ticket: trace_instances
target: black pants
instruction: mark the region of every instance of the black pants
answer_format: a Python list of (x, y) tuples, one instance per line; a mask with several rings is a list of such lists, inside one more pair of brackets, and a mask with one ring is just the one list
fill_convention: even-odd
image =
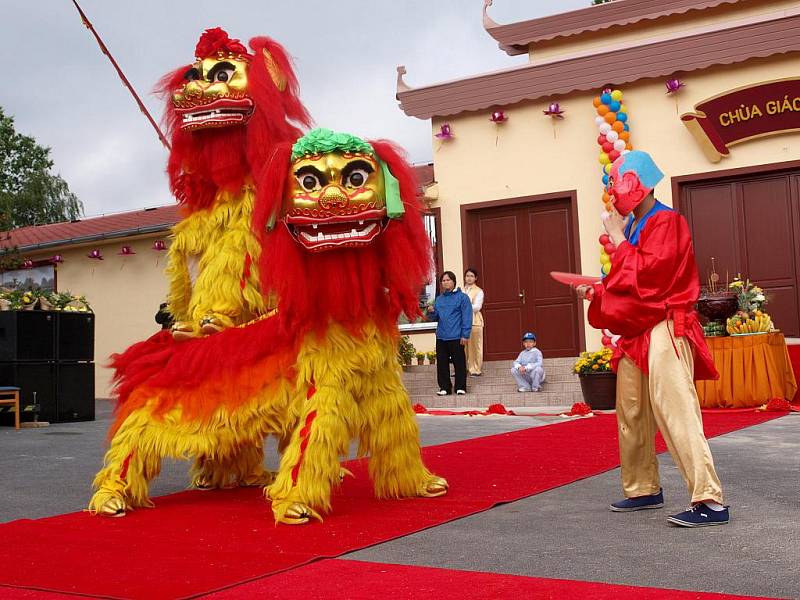
[(439, 389), (447, 391), (448, 393), (452, 392), (449, 365), (451, 361), (455, 369), (455, 390), (466, 390), (466, 366), (465, 347), (460, 344), (460, 340), (442, 340), (436, 339), (437, 368), (437, 377)]

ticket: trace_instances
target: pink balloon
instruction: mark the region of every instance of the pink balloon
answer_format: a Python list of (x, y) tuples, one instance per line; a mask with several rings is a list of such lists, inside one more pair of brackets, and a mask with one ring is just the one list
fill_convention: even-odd
[(605, 137), (608, 142), (615, 143), (618, 139), (619, 141), (619, 134), (616, 130), (612, 130), (607, 133)]
[(626, 143), (624, 140), (618, 139), (613, 144), (613, 149), (619, 152), (621, 152), (626, 149)]

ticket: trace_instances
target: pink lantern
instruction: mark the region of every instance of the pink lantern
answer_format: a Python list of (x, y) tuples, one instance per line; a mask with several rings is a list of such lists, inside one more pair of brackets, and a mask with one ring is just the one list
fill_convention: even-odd
[(454, 137), (449, 123), (443, 123), (440, 128), (440, 132), (434, 135), (439, 139), (445, 141), (453, 139)]
[(92, 249), (87, 255), (88, 258), (98, 260), (103, 260), (103, 257), (100, 250), (98, 249)]
[(560, 107), (559, 103), (551, 103), (547, 109), (543, 113), (548, 116), (555, 118), (562, 119), (565, 111)]
[(116, 254), (123, 256), (127, 256), (134, 255), (137, 253), (130, 247), (131, 246), (123, 245), (120, 251)]
[(680, 79), (674, 78), (676, 79), (670, 79), (665, 82), (665, 85), (667, 90), (666, 94), (673, 94), (677, 92), (686, 85)]
[(164, 251), (167, 249), (166, 244), (163, 240), (155, 240), (153, 243), (152, 249), (156, 251)]
[(58, 254), (55, 254), (50, 260), (51, 263), (56, 264), (60, 264), (64, 262), (64, 259), (62, 255)]
[(22, 263), (22, 268), (25, 269), (32, 269), (34, 266), (33, 260), (27, 259)]
[(501, 110), (492, 112), (490, 119), (491, 122), (498, 124), (506, 122), (508, 120), (508, 116)]

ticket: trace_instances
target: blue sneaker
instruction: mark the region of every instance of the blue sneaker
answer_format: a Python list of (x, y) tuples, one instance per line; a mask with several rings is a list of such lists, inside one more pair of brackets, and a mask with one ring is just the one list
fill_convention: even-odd
[(661, 489), (657, 494), (628, 498), (610, 505), (610, 510), (614, 512), (629, 512), (648, 509), (656, 509), (664, 506), (663, 492)]
[(721, 511), (715, 511), (707, 507), (702, 501), (693, 506), (688, 510), (668, 517), (668, 522), (684, 527), (698, 527), (718, 525), (723, 525), (728, 523), (730, 518), (729, 513), (729, 509), (726, 505)]

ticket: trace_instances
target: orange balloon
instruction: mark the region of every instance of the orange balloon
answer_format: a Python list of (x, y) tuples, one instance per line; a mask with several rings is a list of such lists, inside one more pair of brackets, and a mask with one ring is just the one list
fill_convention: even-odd
[(598, 96), (593, 99), (593, 104), (595, 107), (599, 107), (602, 103), (601, 98)]
[(624, 132), (624, 123), (620, 121), (615, 120), (612, 124), (612, 129), (617, 132), (620, 133), (620, 138), (622, 138), (622, 132), (627, 133), (629, 132)]
[(617, 122), (617, 117), (616, 113), (612, 112), (607, 112), (604, 116), (605, 121), (610, 124), (615, 124), (613, 123)]
[(603, 202), (605, 203), (609, 203), (611, 199), (609, 194), (608, 193), (604, 193), (603, 196)]
[(623, 125), (623, 129), (619, 134), (619, 138), (626, 142), (628, 142), (630, 138), (630, 132), (628, 131), (624, 131), (624, 127)]
[(601, 105), (597, 107), (597, 111), (600, 116), (604, 116), (609, 113), (610, 110), (608, 106), (604, 104), (601, 104)]
[(633, 150), (633, 145), (631, 143), (627, 143), (626, 145), (626, 149), (629, 150)]
[(605, 210), (608, 212), (612, 212), (613, 206), (613, 204), (609, 202), (605, 204)]

